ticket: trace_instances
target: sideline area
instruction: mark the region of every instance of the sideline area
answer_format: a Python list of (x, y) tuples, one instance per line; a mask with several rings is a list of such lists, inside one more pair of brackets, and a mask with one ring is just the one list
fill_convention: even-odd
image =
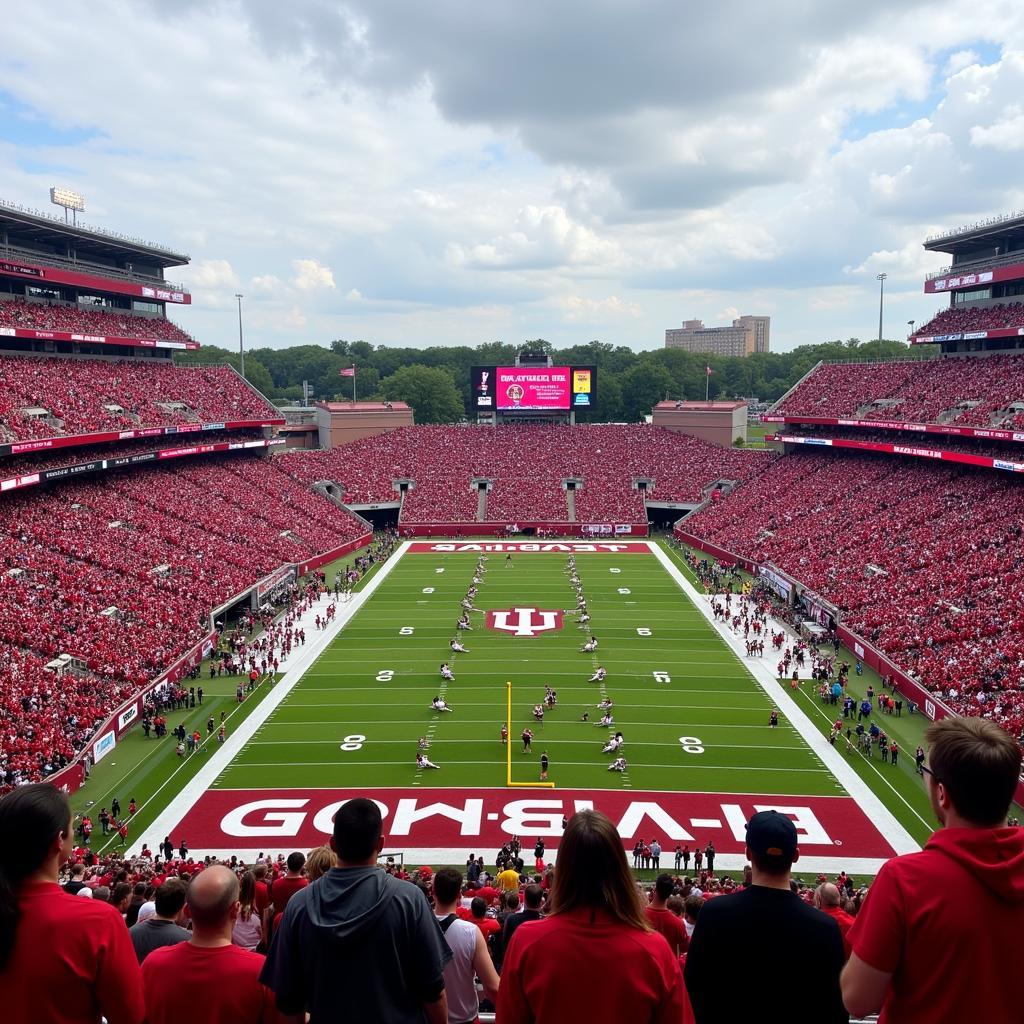
[[(345, 602), (328, 592), (323, 593), (309, 610), (297, 620), (297, 626), (308, 630), (310, 638), (304, 646), (295, 648), (283, 664), (283, 673), (272, 689), (241, 725), (209, 759), (201, 769), (163, 809), (144, 834), (130, 844), (129, 853), (138, 854), (143, 845), (156, 848), (204, 793), (213, 786), (219, 776), (279, 706), (344, 627), (370, 598), (400, 560), (410, 542), (401, 543), (361, 590)], [(339, 607), (335, 620), (324, 629), (316, 630), (315, 621), (321, 610), (333, 602)]]

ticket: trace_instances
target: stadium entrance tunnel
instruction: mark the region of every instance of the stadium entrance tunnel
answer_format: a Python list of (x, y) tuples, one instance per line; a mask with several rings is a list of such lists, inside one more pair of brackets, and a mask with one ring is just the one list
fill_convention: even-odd
[(665, 529), (670, 530), (676, 522), (693, 510), (696, 506), (694, 504), (647, 501), (645, 505), (649, 524), (652, 531)]
[(395, 501), (394, 503), (356, 504), (347, 504), (348, 508), (370, 523), (375, 531), (386, 529), (397, 529), (401, 504)]

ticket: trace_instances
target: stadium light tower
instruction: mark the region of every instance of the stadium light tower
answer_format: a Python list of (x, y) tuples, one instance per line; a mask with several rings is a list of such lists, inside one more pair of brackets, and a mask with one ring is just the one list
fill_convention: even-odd
[(880, 283), (879, 314), (878, 340), (879, 344), (879, 357), (881, 354), (881, 345), (883, 338), (883, 318), (884, 296), (884, 283), (888, 275), (883, 272), (875, 276)]
[(241, 375), (244, 380), (245, 378), (244, 345), (243, 344), (242, 307), (242, 301), (243, 295), (237, 292), (235, 295), (238, 305), (238, 324), (239, 338), (240, 364)]

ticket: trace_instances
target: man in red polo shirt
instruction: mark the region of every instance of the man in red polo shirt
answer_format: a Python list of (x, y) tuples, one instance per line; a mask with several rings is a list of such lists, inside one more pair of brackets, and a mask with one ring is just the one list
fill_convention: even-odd
[(652, 902), (649, 906), (645, 907), (645, 914), (654, 929), (664, 935), (675, 956), (681, 956), (688, 950), (688, 939), (685, 927), (681, 919), (667, 908), (666, 904), (673, 891), (674, 886), (672, 878), (668, 873), (662, 873), (656, 879)]
[(978, 1020), (994, 1024), (1021, 1020), (1020, 1000), (1012, 980), (1018, 967), (1021, 938), (1024, 933), (1024, 829), (1006, 827), (1007, 814), (1018, 783), (1022, 752), (1016, 741), (994, 723), (980, 718), (954, 717), (935, 722), (928, 728), (929, 763), (922, 766), (932, 807), (942, 827), (933, 834), (922, 851), (891, 859), (881, 869), (848, 936), (853, 952), (842, 974), (843, 1000), (851, 1015), (862, 1016), (881, 1010), (880, 1024)]
[(307, 879), (302, 874), (305, 863), (305, 857), (303, 853), (296, 851), (289, 855), (286, 862), (287, 870), (285, 875), (272, 881), (268, 887), (270, 907), (273, 917), (265, 928), (265, 934), (271, 935), (292, 896), (309, 884)]
[(189, 886), (187, 900), (193, 924), (193, 934), (191, 940), (156, 950), (147, 956), (142, 966), (147, 1024), (178, 1024), (186, 1020), (193, 1024), (217, 1024), (227, 1020), (237, 1024), (271, 1024), (278, 1020), (272, 993), (258, 981), (264, 962), (263, 956), (232, 944), (232, 928), (240, 910), (238, 878), (224, 865), (213, 865), (199, 873)]
[(821, 883), (814, 891), (814, 906), (834, 919), (838, 926), (843, 939), (844, 955), (848, 960), (851, 951), (848, 938), (848, 933), (854, 922), (854, 918), (841, 908), (841, 894), (838, 887), (826, 881)]

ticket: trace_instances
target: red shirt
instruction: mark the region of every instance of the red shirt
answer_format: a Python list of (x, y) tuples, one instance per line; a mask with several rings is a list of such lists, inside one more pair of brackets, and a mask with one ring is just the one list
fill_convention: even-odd
[(687, 951), (689, 942), (685, 927), (681, 919), (666, 908), (659, 909), (649, 906), (644, 909), (648, 920), (654, 929), (665, 937), (673, 953), (677, 955), (683, 955)]
[(118, 911), (110, 904), (68, 894), (55, 883), (38, 882), (22, 884), (17, 901), (21, 911), (13, 953), (0, 977), (0, 1016), (9, 1021), (46, 1021), (50, 1024), (95, 1024), (102, 1013), (111, 1024), (139, 1024), (145, 1017), (141, 976), (129, 933)]
[(871, 967), (893, 975), (879, 1023), (928, 1024), (936, 1019), (936, 1005), (941, 1005), (942, 1020), (1008, 1022), (1020, 1020), (1020, 997), (1011, 981), (1018, 969), (1021, 938), (1024, 933), (1024, 828), (990, 829), (947, 828), (934, 833), (922, 851), (894, 858), (883, 865), (848, 935), (854, 954)]
[(500, 890), (488, 885), (482, 887), (475, 891), (467, 892), (467, 895), (477, 896), (484, 899), (489, 904), (500, 896)]
[(851, 949), (848, 937), (848, 933), (853, 925), (855, 918), (839, 907), (823, 907), (817, 908), (827, 914), (835, 920), (839, 928), (843, 939), (844, 953), (845, 958), (849, 959)]
[(262, 912), (269, 906), (269, 898), (268, 887), (266, 883), (258, 880), (255, 884), (255, 893), (254, 904), (258, 912), (262, 915)]
[(187, 941), (153, 951), (143, 963), (142, 973), (144, 985), (147, 1024), (228, 1024), (268, 1024), (277, 1020), (273, 994), (258, 981), (265, 957), (234, 945), (199, 947)]
[(483, 934), (485, 939), (489, 939), (491, 935), (502, 930), (502, 927), (497, 920), (489, 917), (480, 918), (470, 917), (469, 920), (479, 928)]
[(273, 881), (269, 888), (269, 895), (275, 909), (275, 917), (283, 912), (292, 895), (308, 885), (308, 880), (301, 877), (295, 877), (283, 876)]
[[(536, 1021), (585, 1021), (589, 1024), (621, 1024), (625, 1021), (643, 1021), (652, 1024), (679, 1024), (683, 1013), (683, 980), (678, 961), (663, 936), (620, 923), (603, 910), (584, 908), (525, 923), (517, 928), (504, 958), (496, 1015), (501, 1024), (532, 1024)], [(623, 983), (580, 984), (580, 978), (615, 980), (626, 979)]]

